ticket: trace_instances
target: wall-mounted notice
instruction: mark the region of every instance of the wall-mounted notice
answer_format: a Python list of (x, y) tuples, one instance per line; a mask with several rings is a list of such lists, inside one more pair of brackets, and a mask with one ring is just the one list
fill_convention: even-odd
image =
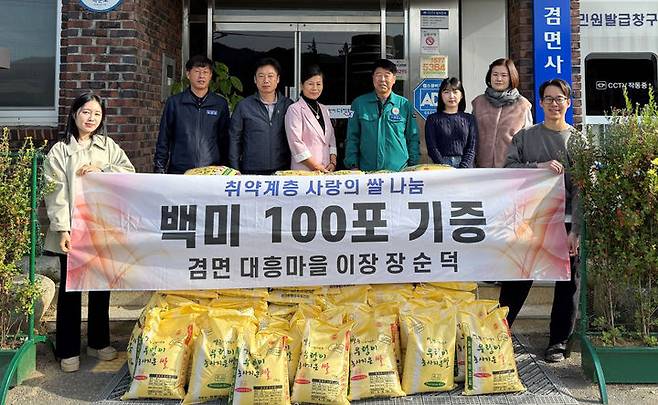
[(390, 59), (390, 61), (394, 63), (396, 66), (397, 70), (396, 75), (396, 79), (399, 80), (408, 80), (408, 61), (405, 59)]
[(449, 29), (449, 14), (448, 10), (420, 10), (421, 22), (421, 28), (438, 29)]
[(433, 79), (442, 78), (448, 78), (448, 56), (442, 55), (435, 55), (433, 56), (425, 56), (421, 57), (420, 66), (420, 78), (422, 79), (435, 78)]
[(435, 54), (439, 53), (439, 29), (421, 29), (421, 54)]

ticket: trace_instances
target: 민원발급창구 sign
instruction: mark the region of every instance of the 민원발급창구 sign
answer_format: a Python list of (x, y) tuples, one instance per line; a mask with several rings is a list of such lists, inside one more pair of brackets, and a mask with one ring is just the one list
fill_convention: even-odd
[(90, 174), (80, 179), (73, 213), (71, 251), (68, 256), (67, 290), (124, 290), (197, 289), (470, 280), (567, 280), (570, 276), (566, 233), (564, 223), (564, 180), (545, 169), (465, 169), (455, 170), (336, 176), (189, 176), (141, 174)]

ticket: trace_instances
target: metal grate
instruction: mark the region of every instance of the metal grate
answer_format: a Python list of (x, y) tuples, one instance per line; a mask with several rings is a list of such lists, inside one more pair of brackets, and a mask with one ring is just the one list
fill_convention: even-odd
[[(527, 390), (523, 393), (511, 394), (500, 394), (476, 396), (463, 396), (461, 385), (449, 392), (408, 396), (399, 398), (362, 400), (353, 402), (353, 404), (364, 405), (488, 405), (579, 405), (577, 401), (555, 375), (541, 363), (537, 362), (535, 356), (528, 352), (520, 340), (515, 335), (513, 339), (515, 356), (520, 377)], [(100, 400), (96, 404), (107, 405), (177, 404), (181, 402), (174, 400), (141, 400), (121, 401), (120, 397), (126, 392), (130, 384), (130, 378), (126, 365), (121, 369), (108, 384)], [(222, 401), (208, 402), (208, 404), (227, 404), (226, 400)]]

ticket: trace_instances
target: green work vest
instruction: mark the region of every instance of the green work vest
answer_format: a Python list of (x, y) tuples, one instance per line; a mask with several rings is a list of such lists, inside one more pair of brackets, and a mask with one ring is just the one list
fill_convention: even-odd
[(393, 93), (389, 97), (380, 112), (379, 102), (375, 91), (358, 97), (353, 102), (351, 108), (353, 113), (348, 122), (344, 162), (347, 168), (358, 168), (365, 171), (380, 170), (400, 171), (419, 162), (419, 136), (416, 121), (413, 115), (413, 108), (407, 99)]

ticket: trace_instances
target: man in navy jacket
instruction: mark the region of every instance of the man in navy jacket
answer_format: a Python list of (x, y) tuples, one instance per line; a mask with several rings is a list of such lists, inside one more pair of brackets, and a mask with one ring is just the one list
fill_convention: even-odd
[(244, 174), (269, 175), (277, 171), (289, 169), (291, 164), (291, 154), (284, 127), (286, 110), (293, 103), (290, 99), (277, 91), (277, 87), (280, 77), (280, 64), (273, 58), (263, 58), (257, 62), (254, 79), (258, 91), (254, 94), (247, 97), (238, 104), (231, 119), (229, 134), (229, 163), (232, 168), (238, 169)]
[(189, 169), (211, 165), (217, 165), (227, 160), (228, 154), (228, 137), (229, 113), (228, 104), (225, 99), (221, 96), (209, 91), (209, 85), (212, 78), (212, 62), (207, 57), (200, 55), (195, 55), (186, 64), (186, 75), (190, 82), (190, 87), (184, 91), (168, 98), (161, 119), (154, 159), (154, 172), (180, 174)]

